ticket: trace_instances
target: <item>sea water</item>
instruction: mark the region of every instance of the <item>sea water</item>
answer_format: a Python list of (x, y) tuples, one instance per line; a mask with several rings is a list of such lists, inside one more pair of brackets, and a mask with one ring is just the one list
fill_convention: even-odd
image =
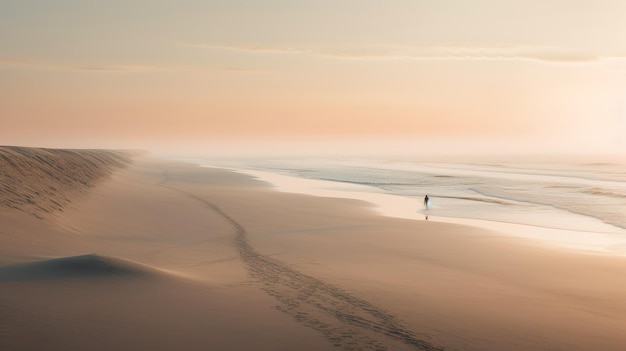
[[(233, 168), (271, 183), (280, 190), (322, 196), (360, 199), (375, 204), (380, 213), (390, 216), (422, 220), (434, 220), (472, 224), (499, 230), (525, 232), (524, 236), (556, 241), (580, 248), (596, 249), (600, 248), (618, 252), (626, 252), (626, 166), (618, 163), (465, 163), (351, 159), (257, 160), (220, 162), (209, 162), (208, 165)], [(429, 195), (431, 205), (425, 208), (424, 195)], [(518, 225), (514, 227), (502, 228), (503, 224)]]

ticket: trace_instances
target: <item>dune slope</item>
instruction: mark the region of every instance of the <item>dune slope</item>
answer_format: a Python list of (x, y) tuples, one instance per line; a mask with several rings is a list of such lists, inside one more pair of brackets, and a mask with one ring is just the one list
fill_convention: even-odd
[(0, 281), (26, 281), (60, 279), (108, 277), (121, 276), (131, 276), (136, 278), (143, 277), (157, 277), (157, 271), (149, 267), (130, 261), (118, 258), (103, 256), (95, 254), (88, 254), (77, 256), (65, 257), (29, 262), (16, 264), (12, 265), (0, 266)]
[(0, 148), (0, 211), (10, 208), (25, 212), (38, 218), (43, 218), (57, 211), (62, 211), (71, 201), (75, 197), (83, 193), (90, 187), (105, 179), (117, 168), (123, 167), (130, 162), (130, 154), (119, 151), (91, 150), (64, 150), (4, 146)]

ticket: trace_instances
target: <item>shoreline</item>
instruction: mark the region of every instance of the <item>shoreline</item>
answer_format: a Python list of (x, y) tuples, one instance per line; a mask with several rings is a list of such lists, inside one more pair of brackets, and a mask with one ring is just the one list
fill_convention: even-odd
[[(603, 231), (583, 230), (578, 230), (548, 226), (472, 218), (468, 218), (440, 215), (428, 209), (414, 210), (419, 206), (419, 202), (414, 199), (386, 193), (377, 188), (365, 185), (343, 182), (303, 178), (271, 172), (247, 169), (218, 167), (247, 175), (268, 183), (277, 191), (330, 198), (339, 198), (363, 201), (369, 203), (375, 212), (383, 216), (419, 221), (423, 221), (427, 218), (432, 222), (451, 223), (476, 227), (492, 231), (505, 236), (528, 239), (540, 244), (588, 253), (626, 255), (626, 230), (606, 223), (592, 223), (588, 225), (604, 229)], [(567, 212), (571, 217), (599, 222), (597, 219), (573, 213)], [(209, 168), (214, 166), (202, 164), (198, 165)]]
[(521, 351), (549, 349), (587, 350), (591, 349), (622, 350), (626, 333), (626, 284), (621, 277), (626, 267), (626, 258), (615, 255), (589, 255), (509, 237), (482, 228), (437, 221), (418, 221), (377, 215), (369, 203), (348, 199), (328, 198), (281, 192), (250, 176), (222, 169), (157, 159), (139, 158), (78, 198), (52, 221), (40, 220), (20, 212), (5, 210), (0, 215), (4, 227), (0, 227), (0, 348), (16, 350), (84, 348), (86, 344), (92, 350), (133, 349), (238, 350), (407, 350)]

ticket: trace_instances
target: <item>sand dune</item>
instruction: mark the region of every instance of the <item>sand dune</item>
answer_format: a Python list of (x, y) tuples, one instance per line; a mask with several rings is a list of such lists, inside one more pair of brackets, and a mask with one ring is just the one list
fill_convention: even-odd
[[(235, 248), (231, 247), (228, 226), (192, 200), (162, 186), (165, 162), (146, 159), (129, 164), (127, 155), (99, 151), (25, 150), (5, 152), (3, 176), (13, 181), (4, 193), (0, 207), (0, 350), (113, 350), (253, 350), (315, 350), (332, 348), (324, 337), (300, 325), (273, 307), (273, 300), (257, 287), (250, 286), (248, 275)], [(47, 155), (66, 166), (57, 167), (33, 157)], [(178, 174), (178, 164), (171, 164), (166, 168)], [(48, 219), (49, 212), (54, 214), (54, 221), (37, 218)]]
[(0, 151), (0, 211), (9, 208), (20, 210), (36, 217), (41, 218), (64, 209), (73, 199), (108, 177), (116, 169), (125, 166), (130, 161), (128, 152), (95, 150), (64, 150), (1, 146)]
[[(2, 178), (12, 180), (3, 188), (0, 206), (0, 350), (173, 350), (546, 350), (621, 350), (626, 342), (626, 282), (621, 278), (626, 267), (625, 257), (594, 255), (566, 251), (476, 228), (443, 223), (394, 219), (376, 215), (362, 202), (273, 192), (266, 184), (229, 171), (139, 157), (128, 163), (128, 155), (95, 151), (32, 150), (3, 148)], [(65, 166), (55, 167), (53, 158)]]
[(126, 276), (136, 278), (142, 278), (157, 277), (160, 272), (147, 266), (119, 258), (102, 256), (95, 254), (87, 254), (79, 256), (64, 257), (4, 266), (0, 266), (0, 281), (22, 281), (85, 278), (95, 278), (111, 276), (115, 277)]

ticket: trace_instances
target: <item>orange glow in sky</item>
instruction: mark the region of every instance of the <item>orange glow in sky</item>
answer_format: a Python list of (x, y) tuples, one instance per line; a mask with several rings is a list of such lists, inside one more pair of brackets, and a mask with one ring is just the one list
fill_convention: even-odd
[(532, 0), (515, 2), (490, 0), (386, 1), (218, 1), (196, 2), (110, 1), (93, 3), (70, 1), (6, 1), (0, 2), (0, 142), (7, 145), (79, 147), (185, 148), (208, 147), (214, 142), (247, 145), (274, 141), (306, 144), (328, 139), (344, 145), (383, 141), (429, 142), (460, 152), (469, 150), (499, 151), (619, 153), (626, 149), (626, 42), (626, 2), (605, 0), (586, 2)]

